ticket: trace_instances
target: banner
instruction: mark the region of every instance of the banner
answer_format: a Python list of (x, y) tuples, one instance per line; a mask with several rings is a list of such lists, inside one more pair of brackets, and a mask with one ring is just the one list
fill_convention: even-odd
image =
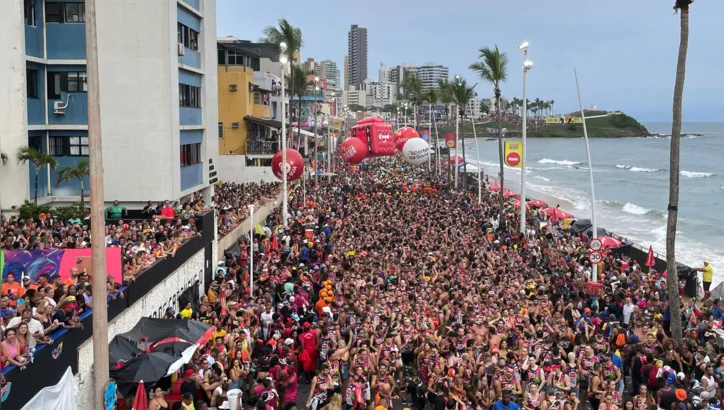
[(445, 139), (446, 147), (449, 148), (456, 148), (456, 134), (451, 132), (447, 132), (445, 135)]
[(555, 116), (545, 117), (546, 124), (582, 124), (582, 118), (569, 115), (563, 116)]
[(509, 167), (516, 168), (520, 168), (522, 165), (522, 154), (523, 156), (522, 147), (522, 142), (518, 141), (505, 141), (505, 164)]
[[(0, 259), (0, 266), (3, 282), (10, 271), (14, 273), (18, 282), (21, 274), (30, 277), (32, 282), (36, 282), (41, 273), (50, 275), (59, 274), (63, 280), (70, 278), (70, 269), (74, 267), (80, 271), (88, 271), (92, 277), (91, 260), (91, 248), (82, 249), (50, 249), (25, 251), (21, 250), (4, 250)], [(115, 280), (119, 281), (123, 279), (120, 248), (106, 248), (106, 275), (114, 275)]]

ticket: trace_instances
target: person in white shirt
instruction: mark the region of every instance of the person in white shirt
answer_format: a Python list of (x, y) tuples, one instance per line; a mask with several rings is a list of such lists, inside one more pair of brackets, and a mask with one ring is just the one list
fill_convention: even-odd
[(42, 336), (44, 333), (44, 329), (42, 324), (36, 319), (32, 318), (32, 310), (28, 308), (24, 308), (20, 316), (13, 317), (7, 324), (6, 328), (14, 328), (20, 325), (24, 321), (28, 321), (28, 333), (31, 335), (38, 333)]
[(634, 312), (635, 306), (632, 302), (631, 298), (627, 296), (626, 301), (626, 302), (623, 307), (623, 324), (625, 328), (628, 328), (631, 320), (631, 318)]

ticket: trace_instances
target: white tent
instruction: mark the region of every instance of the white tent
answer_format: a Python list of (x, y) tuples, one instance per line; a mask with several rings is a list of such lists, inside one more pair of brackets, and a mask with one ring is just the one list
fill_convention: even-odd
[(68, 367), (65, 373), (57, 385), (47, 387), (40, 390), (21, 410), (77, 410), (76, 396), (77, 390), (75, 385), (74, 378), (71, 368)]

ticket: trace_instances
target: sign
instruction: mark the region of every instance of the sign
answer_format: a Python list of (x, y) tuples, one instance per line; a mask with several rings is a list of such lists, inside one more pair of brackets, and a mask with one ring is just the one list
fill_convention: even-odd
[(554, 116), (546, 117), (546, 124), (582, 124), (583, 122), (581, 117), (577, 117), (570, 115), (566, 115), (564, 116)]
[(589, 261), (590, 259), (591, 263), (596, 264), (600, 263), (602, 261), (602, 257), (601, 253), (593, 251), (589, 256)]
[(590, 244), (590, 248), (595, 251), (597, 251), (601, 249), (602, 248), (602, 244), (600, 240), (598, 239), (593, 239)]
[(505, 141), (505, 162), (507, 166), (514, 168), (520, 168), (522, 165), (522, 143), (519, 141)]
[[(91, 248), (73, 249), (59, 249), (51, 248), (39, 250), (9, 250), (1, 251), (0, 264), (0, 270), (3, 281), (11, 271), (18, 279), (21, 273), (30, 278), (32, 282), (36, 282), (39, 276), (44, 273), (50, 275), (59, 274), (63, 280), (70, 278), (70, 269), (74, 267), (79, 271), (91, 271)], [(121, 253), (121, 248), (106, 248), (106, 273), (117, 278), (122, 278)]]
[(449, 148), (456, 148), (456, 134), (451, 132), (447, 132), (445, 135), (445, 139), (446, 147)]

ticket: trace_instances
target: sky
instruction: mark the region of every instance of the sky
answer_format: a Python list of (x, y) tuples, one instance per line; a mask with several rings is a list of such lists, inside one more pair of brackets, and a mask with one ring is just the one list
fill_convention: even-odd
[[(380, 63), (390, 66), (405, 63), (421, 64), (432, 61), (449, 67), (451, 76), (461, 75), (471, 84), (478, 83), (476, 90), (481, 98), (492, 96), (492, 86), (479, 80), (467, 67), (477, 59), (481, 48), (498, 46), (510, 59), (508, 80), (500, 87), (507, 98), (522, 97), (522, 56), (517, 47), (524, 41), (530, 42), (528, 58), (535, 63), (528, 75), (528, 99), (555, 100), (554, 111), (567, 113), (578, 109), (574, 69), (578, 74), (584, 106), (612, 110), (622, 110), (642, 122), (671, 121), (673, 92), (679, 43), (679, 17), (672, 13), (673, 0), (558, 0), (551, 2), (536, 0), (427, 0), (301, 1), (217, 0), (217, 31), (219, 36), (232, 35), (242, 39), (255, 41), (262, 37), (263, 29), (284, 17), (303, 31), (302, 59), (334, 60), (342, 72), (350, 24), (368, 28), (368, 77), (377, 80)], [(692, 6), (690, 14), (690, 33), (683, 113), (683, 121), (724, 121), (724, 21), (724, 0), (697, 0)]]

